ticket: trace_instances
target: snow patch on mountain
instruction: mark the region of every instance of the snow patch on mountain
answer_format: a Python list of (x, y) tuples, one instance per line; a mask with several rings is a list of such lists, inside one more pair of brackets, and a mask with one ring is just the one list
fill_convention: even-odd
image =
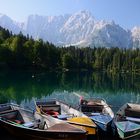
[(82, 41), (83, 40), (84, 40), (88, 39), (91, 35), (91, 30), (93, 30), (94, 24), (94, 19), (89, 12), (88, 12), (83, 11), (79, 12), (69, 17), (67, 21), (65, 23), (60, 30), (61, 35), (62, 35), (64, 40), (62, 41), (66, 43), (64, 44), (75, 44)]
[(122, 27), (118, 25), (113, 21), (107, 21), (103, 20), (99, 21), (95, 20), (95, 19), (90, 12), (86, 11), (80, 11), (76, 13), (71, 15), (55, 16), (46, 16), (34, 15), (30, 15), (25, 22), (19, 23), (21, 22), (16, 22), (6, 15), (0, 14), (0, 26), (1, 26), (12, 31), (13, 33), (17, 34), (21, 31), (26, 35), (28, 34), (34, 38), (34, 39), (38, 39), (40, 38), (44, 40), (44, 41), (48, 41), (53, 43), (57, 45), (64, 45), (68, 46), (69, 45), (85, 46), (95, 47), (93, 46), (100, 47), (98, 46), (105, 47), (115, 47), (128, 48), (132, 47), (136, 48), (139, 47), (140, 49), (140, 27), (136, 27), (131, 30), (131, 31), (123, 29)]
[(118, 25), (113, 21), (109, 22), (107, 22), (103, 20), (104, 21), (100, 21), (96, 23), (93, 30), (92, 39), (92, 44), (94, 44), (96, 46), (112, 47), (116, 47), (127, 48), (131, 46), (131, 41), (132, 43), (131, 37), (131, 33), (128, 31), (127, 31)]
[(140, 48), (140, 27), (134, 27), (131, 32), (132, 32), (133, 46), (133, 48)]
[(14, 33), (16, 33), (16, 34), (20, 32), (20, 30), (23, 30), (21, 29), (20, 29), (17, 23), (18, 22), (13, 21), (12, 19), (7, 16), (3, 14), (0, 14), (0, 26), (2, 26), (4, 28), (8, 29)]

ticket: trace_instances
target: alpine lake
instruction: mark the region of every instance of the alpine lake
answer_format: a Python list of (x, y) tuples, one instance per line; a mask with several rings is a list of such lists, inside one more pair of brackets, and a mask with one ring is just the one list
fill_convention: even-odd
[[(6, 71), (2, 70), (4, 71), (0, 71), (0, 103), (12, 102), (19, 104), (24, 107), (28, 109), (34, 110), (35, 108), (33, 99), (50, 99), (54, 98), (59, 99), (68, 103), (72, 106), (77, 106), (79, 102), (79, 97), (82, 96), (86, 98), (101, 98), (105, 99), (107, 103), (111, 106), (114, 113), (124, 104), (127, 102), (136, 103), (140, 103), (140, 75), (136, 74), (128, 73), (117, 73), (115, 74), (103, 72), (102, 73), (98, 72), (85, 72), (87, 71), (81, 72), (44, 72), (36, 71), (38, 72), (28, 71)], [(3, 130), (0, 131), (1, 136), (0, 140), (17, 140), (15, 138)], [(113, 140), (115, 139), (120, 140), (117, 138), (105, 138), (104, 136), (100, 136), (97, 140)]]

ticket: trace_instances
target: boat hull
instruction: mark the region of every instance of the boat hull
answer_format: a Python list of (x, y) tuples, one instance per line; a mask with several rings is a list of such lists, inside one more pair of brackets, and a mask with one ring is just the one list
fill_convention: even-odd
[(88, 135), (96, 135), (97, 133), (97, 128), (94, 128), (89, 126), (85, 126), (81, 124), (77, 124), (73, 122), (68, 122), (71, 124), (76, 127), (81, 129), (86, 130)]
[(96, 124), (100, 130), (106, 132), (110, 132), (111, 130), (112, 125), (111, 127), (112, 124), (112, 120), (114, 120), (109, 116), (111, 115), (105, 115), (101, 114), (99, 115), (95, 115), (90, 117)]
[(110, 130), (112, 130), (111, 126), (112, 128), (111, 124), (112, 126), (112, 122), (111, 120), (108, 124), (104, 124), (99, 122), (95, 122), (101, 131), (108, 132), (108, 133), (113, 132)]
[(35, 112), (33, 114), (33, 112), (20, 107), (17, 105), (15, 105), (11, 104), (12, 110), (4, 107), (6, 106), (1, 107), (0, 118), (0, 127), (3, 128), (8, 131), (15, 136), (21, 137), (20, 138), (20, 139), (24, 137), (27, 139), (47, 140), (56, 140), (54, 139), (61, 140), (71, 140), (74, 138), (76, 138), (78, 140), (86, 140), (86, 131), (79, 129), (78, 129), (67, 123), (63, 123), (60, 121), (56, 121), (48, 116), (44, 117)]
[[(63, 122), (65, 119), (65, 123), (66, 121), (70, 124), (71, 124), (76, 127), (84, 130), (87, 131), (87, 135), (97, 135), (97, 127), (95, 123), (89, 119), (88, 117), (81, 112), (70, 106), (60, 101), (56, 100), (57, 101), (53, 100), (55, 101), (50, 102), (52, 101), (44, 102), (40, 102), (40, 106), (41, 104), (44, 105), (45, 106), (46, 104), (46, 108), (49, 107), (54, 104), (60, 105), (62, 113), (63, 111), (65, 115), (66, 114), (70, 114), (72, 115), (72, 119), (76, 120), (75, 121), (71, 120), (70, 122), (69, 118), (64, 119)], [(41, 108), (38, 107), (39, 102), (35, 103), (36, 105), (36, 111), (41, 114), (44, 115), (45, 115), (47, 114), (42, 111), (42, 110), (43, 105)], [(88, 125), (87, 122), (87, 120), (88, 122), (90, 120), (91, 122), (90, 121)], [(57, 117), (56, 119), (58, 119)], [(75, 116), (77, 117), (74, 117)]]
[(112, 121), (114, 116), (114, 114), (112, 110), (108, 104), (102, 99), (87, 99), (85, 104), (81, 104), (79, 110), (80, 108), (81, 113), (82, 112), (95, 122), (95, 123), (97, 126), (99, 130), (99, 131), (103, 131), (105, 133), (110, 133), (112, 129), (111, 128)]
[(81, 133), (69, 133), (61, 132), (47, 131), (46, 129), (46, 131), (35, 129), (37, 130), (33, 129), (28, 128), (28, 129), (23, 127), (19, 127), (14, 125), (12, 125), (6, 122), (0, 120), (0, 125), (13, 135), (17, 137), (24, 138), (22, 137), (29, 139), (45, 140), (72, 140), (73, 140), (74, 137), (77, 140), (86, 140), (86, 135)]
[(120, 138), (125, 139), (136, 138), (134, 137), (140, 136), (140, 125), (129, 121), (124, 121), (120, 122), (116, 122), (117, 131)]
[[(114, 121), (115, 119), (115, 124), (117, 128), (118, 135), (123, 139), (128, 139), (133, 138), (133, 139), (137, 137), (140, 137), (140, 106), (139, 104), (127, 103), (125, 104), (120, 108), (116, 114), (115, 118)], [(126, 131), (126, 128), (129, 128), (129, 131)], [(125, 123), (127, 123), (127, 126), (126, 124), (124, 129), (124, 125)], [(135, 127), (135, 128), (132, 127), (136, 126)], [(123, 125), (121, 124), (124, 123)], [(128, 123), (129, 121), (129, 125)]]
[(120, 138), (123, 139), (129, 139), (133, 138), (133, 139), (138, 137), (139, 135), (140, 137), (140, 130), (137, 130), (128, 132), (124, 132), (117, 128), (118, 133)]

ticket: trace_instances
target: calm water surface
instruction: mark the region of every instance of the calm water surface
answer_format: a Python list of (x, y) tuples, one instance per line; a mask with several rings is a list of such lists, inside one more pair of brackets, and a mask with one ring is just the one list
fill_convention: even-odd
[[(104, 98), (110, 106), (112, 106), (113, 111), (116, 112), (120, 106), (127, 102), (140, 103), (140, 75), (128, 74), (110, 74), (106, 73), (74, 72), (59, 73), (51, 72), (46, 72), (12, 71), (0, 71), (0, 103), (10, 102), (14, 102), (20, 104), (20, 105), (30, 109), (34, 109), (33, 98), (37, 99), (41, 99), (57, 98), (62, 100), (74, 106), (78, 106), (79, 96), (87, 98)], [(6, 140), (13, 140), (11, 137)], [(112, 139), (107, 140), (113, 140)], [(2, 138), (5, 139), (7, 138)]]

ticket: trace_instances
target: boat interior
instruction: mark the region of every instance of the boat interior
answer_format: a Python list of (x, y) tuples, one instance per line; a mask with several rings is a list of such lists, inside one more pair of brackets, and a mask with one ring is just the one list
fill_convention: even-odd
[(20, 126), (20, 125), (25, 127), (30, 128), (36, 129), (40, 127), (42, 129), (44, 129), (44, 125), (46, 124), (41, 124), (41, 121), (40, 120), (35, 118), (33, 113), (31, 112), (20, 109), (16, 110), (12, 109), (14, 110), (8, 110), (2, 113), (0, 113), (0, 116), (1, 120), (5, 121), (9, 123), (14, 124), (18, 126)]
[(57, 115), (61, 114), (61, 107), (58, 103), (57, 105), (55, 101), (49, 101), (47, 102), (37, 102), (36, 105), (40, 108), (41, 112), (46, 114), (51, 115), (55, 117), (57, 117)]
[(98, 112), (96, 113), (102, 113), (103, 111), (104, 106), (102, 102), (102, 100), (96, 99), (97, 100), (93, 99), (91, 100), (82, 100), (81, 102), (81, 106), (80, 104), (81, 111), (85, 113), (85, 112), (89, 113), (87, 112), (96, 112), (94, 113)]
[(125, 116), (130, 117), (140, 118), (140, 106), (136, 105), (131, 105), (127, 104), (127, 106), (125, 110)]
[(3, 105), (5, 106), (0, 106), (0, 114), (1, 114), (11, 111), (9, 110), (13, 110), (11, 106), (9, 105)]
[(2, 120), (9, 122), (13, 122), (14, 124), (14, 122), (20, 124), (21, 124), (25, 123), (22, 116), (18, 110), (12, 110), (6, 113), (1, 114), (0, 116)]
[(81, 111), (84, 112), (92, 112), (99, 113), (103, 112), (103, 107), (104, 109), (103, 105), (82, 105), (81, 107)]
[(62, 120), (67, 120), (69, 118), (77, 116), (81, 116), (84, 114), (82, 113), (81, 112), (66, 104), (62, 102), (58, 101), (49, 101), (41, 102), (43, 101), (39, 102), (40, 101), (36, 102), (36, 105), (40, 108), (41, 112), (41, 113), (50, 115), (54, 117), (58, 118)]
[(116, 115), (115, 120), (118, 121), (126, 121), (126, 120), (134, 122), (140, 123), (140, 105), (136, 104), (126, 103), (128, 104), (126, 104), (120, 108)]

